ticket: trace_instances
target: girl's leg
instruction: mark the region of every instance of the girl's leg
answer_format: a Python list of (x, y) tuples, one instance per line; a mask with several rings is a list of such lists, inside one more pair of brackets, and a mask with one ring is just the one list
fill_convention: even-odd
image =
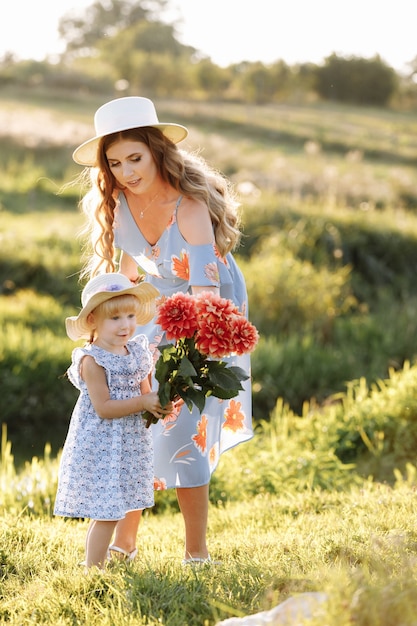
[(102, 568), (105, 563), (108, 549), (114, 529), (116, 525), (117, 521), (111, 521), (93, 520), (90, 524), (86, 538), (86, 567), (96, 566)]
[(136, 548), (136, 540), (138, 529), (142, 514), (142, 510), (137, 510), (133, 511), (129, 511), (124, 518), (118, 521), (116, 527), (115, 536), (112, 544), (130, 553)]
[(177, 488), (177, 497), (180, 509), (184, 518), (185, 530), (185, 558), (195, 557), (208, 558), (208, 551), (206, 543), (206, 536), (208, 516), (209, 484), (200, 487), (186, 488)]

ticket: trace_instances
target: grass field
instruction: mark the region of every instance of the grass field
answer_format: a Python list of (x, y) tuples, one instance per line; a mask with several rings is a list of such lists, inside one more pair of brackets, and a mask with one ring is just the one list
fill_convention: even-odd
[[(219, 494), (218, 501), (210, 505), (208, 538), (213, 559), (220, 560), (222, 564), (192, 569), (181, 566), (183, 543), (182, 519), (174, 505), (158, 512), (145, 514), (138, 538), (139, 557), (131, 564), (112, 563), (102, 572), (93, 569), (87, 576), (79, 565), (88, 521), (67, 521), (49, 516), (56, 482), (57, 462), (48, 458), (35, 459), (22, 471), (15, 474), (8, 446), (4, 444), (0, 474), (3, 504), (0, 525), (0, 624), (87, 624), (91, 625), (160, 624), (167, 626), (209, 626), (231, 617), (241, 617), (272, 609), (287, 599), (303, 593), (319, 592), (326, 594), (327, 602), (318, 610), (314, 619), (298, 620), (296, 624), (380, 626), (414, 626), (416, 611), (417, 555), (415, 469), (410, 466), (407, 475), (399, 475), (393, 487), (368, 480), (358, 481), (351, 469), (342, 489), (318, 489), (294, 486), (293, 480), (274, 494), (271, 484), (285, 461), (285, 450), (277, 452), (273, 437), (266, 431), (251, 442), (227, 455), (215, 475), (214, 491)], [(256, 496), (239, 487), (239, 475), (249, 472), (262, 486)], [(217, 490), (230, 484), (230, 492)], [(168, 494), (160, 494), (160, 504)], [(264, 479), (270, 472), (271, 483)], [(333, 476), (343, 470), (333, 469)], [(303, 453), (299, 448), (299, 464)]]
[(417, 472), (415, 458), (417, 435), (415, 277), (417, 250), (417, 119), (415, 114), (330, 105), (251, 107), (211, 103), (159, 102), (160, 119), (173, 119), (190, 127), (189, 147), (200, 151), (238, 184), (242, 194), (245, 235), (239, 259), (246, 275), (253, 314), (265, 328), (254, 361), (255, 439), (225, 455), (214, 475), (210, 495), (209, 545), (213, 558), (222, 562), (221, 566), (187, 569), (182, 568), (183, 528), (173, 493), (157, 493), (155, 509), (145, 515), (138, 539), (139, 556), (131, 565), (117, 563), (86, 576), (80, 567), (87, 522), (59, 520), (51, 515), (56, 486), (59, 452), (76, 394), (63, 377), (73, 345), (66, 337), (62, 320), (79, 306), (80, 239), (79, 185), (64, 187), (80, 171), (70, 160), (73, 147), (92, 134), (91, 116), (103, 99), (68, 94), (16, 93), (3, 91), (0, 97), (0, 165), (0, 366), (1, 422), (8, 422), (9, 436), (4, 428), (0, 466), (0, 624), (213, 626), (224, 619), (266, 611), (301, 593), (324, 592), (328, 600), (313, 619), (296, 621), (314, 626), (416, 626), (417, 612)]

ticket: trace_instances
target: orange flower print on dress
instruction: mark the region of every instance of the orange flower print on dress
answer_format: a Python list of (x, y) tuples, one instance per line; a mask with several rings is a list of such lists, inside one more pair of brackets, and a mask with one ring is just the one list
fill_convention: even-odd
[(161, 491), (166, 490), (167, 486), (166, 485), (166, 480), (163, 478), (154, 477), (154, 490), (157, 491)]
[(192, 436), (194, 443), (203, 455), (205, 455), (207, 447), (207, 427), (208, 421), (206, 416), (202, 415), (201, 419), (197, 425), (197, 434)]
[(206, 265), (205, 266), (205, 276), (210, 280), (212, 284), (218, 286), (220, 283), (220, 276), (219, 271), (217, 265), (217, 263), (210, 263)]
[(218, 250), (216, 245), (214, 243), (213, 247), (214, 249), (215, 255), (224, 265), (228, 266), (228, 261), (227, 261), (226, 257), (221, 256)]
[(218, 460), (219, 456), (219, 444), (216, 442), (211, 448), (209, 451), (209, 460), (210, 468), (213, 468), (216, 464)]
[(172, 256), (172, 271), (175, 276), (184, 280), (189, 281), (190, 274), (189, 261), (189, 255), (185, 250), (181, 250), (180, 257)]
[(176, 213), (174, 212), (171, 217), (167, 225), (167, 229), (171, 228), (172, 226), (176, 221)]
[(158, 334), (154, 336), (154, 340), (153, 341), (149, 343), (149, 348), (152, 354), (153, 361), (154, 365), (158, 359), (160, 354), (158, 347), (162, 339), (163, 335), (159, 334)]
[(231, 399), (229, 406), (225, 412), (225, 421), (222, 427), (236, 432), (243, 429), (244, 415), (241, 410), (241, 403)]
[(186, 457), (193, 458), (188, 456), (191, 454), (191, 450), (189, 449), (180, 449), (176, 452), (175, 457), (176, 460)]

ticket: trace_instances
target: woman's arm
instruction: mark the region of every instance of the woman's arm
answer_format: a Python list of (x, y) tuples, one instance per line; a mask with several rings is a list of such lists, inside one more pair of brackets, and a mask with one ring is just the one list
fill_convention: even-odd
[[(182, 235), (186, 241), (192, 245), (205, 245), (213, 242), (214, 238), (213, 229), (208, 208), (203, 202), (195, 200), (191, 198), (186, 198), (180, 206), (180, 210), (178, 216), (178, 224)], [(191, 285), (191, 291), (193, 295), (203, 291), (213, 291), (218, 294), (219, 288), (212, 286), (203, 286)]]
[(205, 291), (209, 291), (213, 292), (217, 295), (220, 295), (220, 289), (214, 286), (191, 286), (191, 291), (192, 295), (197, 295), (197, 294)]
[(114, 419), (147, 410), (157, 417), (161, 417), (166, 414), (169, 414), (172, 410), (172, 404), (163, 410), (156, 392), (148, 392), (142, 395), (126, 399), (111, 399), (104, 369), (90, 356), (86, 355), (82, 361), (81, 368), (81, 375), (87, 386), (88, 392), (94, 409), (99, 416), (104, 419)]
[(126, 253), (122, 251), (120, 256), (119, 267), (119, 271), (132, 281), (132, 284), (136, 282), (138, 278), (138, 269), (137, 264), (131, 256)]

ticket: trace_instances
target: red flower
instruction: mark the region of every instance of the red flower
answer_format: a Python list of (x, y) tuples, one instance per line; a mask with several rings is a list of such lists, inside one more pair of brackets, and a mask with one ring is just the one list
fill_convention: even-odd
[[(171, 400), (181, 399), (191, 412), (194, 404), (202, 414), (205, 404), (206, 398), (212, 396), (225, 400), (237, 396), (243, 388), (241, 383), (249, 378), (248, 373), (236, 365), (229, 365), (223, 358), (234, 353), (240, 355), (253, 351), (258, 340), (258, 333), (256, 329), (230, 300), (220, 297), (213, 292), (207, 291), (194, 296), (180, 292), (161, 301), (158, 307), (157, 322), (165, 332), (167, 340), (174, 340), (173, 344), (159, 345), (160, 356), (155, 364), (155, 375), (159, 385), (158, 394), (163, 407)], [(224, 427), (234, 430), (242, 427), (243, 414), (240, 410), (241, 403), (230, 403)], [(198, 433), (192, 437), (194, 442), (205, 454), (206, 450), (206, 434), (207, 418), (203, 415), (198, 427)], [(143, 416), (147, 421), (147, 426), (158, 421), (153, 415), (144, 412)]]
[(196, 336), (196, 344), (199, 351), (213, 358), (222, 358), (232, 353), (240, 355), (253, 351), (258, 340), (258, 334), (256, 328), (244, 317), (230, 300), (221, 298), (212, 292), (204, 292), (197, 296), (197, 302), (199, 326)]
[(233, 350), (237, 355), (241, 355), (252, 352), (255, 348), (259, 338), (258, 330), (243, 316), (234, 316), (233, 325)]
[(225, 321), (229, 315), (235, 314), (239, 314), (238, 310), (231, 300), (220, 297), (211, 291), (201, 293), (196, 297), (197, 301), (198, 313), (199, 319), (203, 318), (204, 319), (210, 318), (214, 322), (218, 319)]
[(233, 332), (227, 320), (217, 319), (213, 318), (205, 320), (200, 320), (199, 328), (196, 337), (196, 348), (203, 354), (213, 358), (220, 359), (230, 354), (233, 350)]
[(166, 333), (167, 340), (178, 340), (182, 338), (192, 338), (198, 327), (197, 309), (195, 299), (186, 293), (178, 292), (161, 303), (158, 308), (158, 315), (156, 321)]

